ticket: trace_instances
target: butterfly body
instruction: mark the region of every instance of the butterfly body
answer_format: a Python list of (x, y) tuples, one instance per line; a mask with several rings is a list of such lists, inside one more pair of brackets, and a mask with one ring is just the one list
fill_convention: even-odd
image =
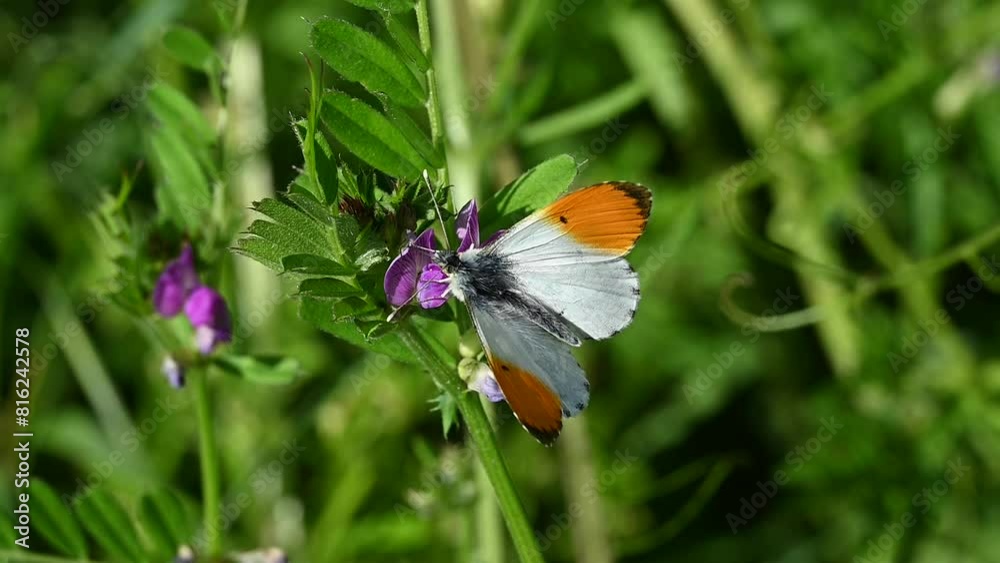
[(469, 248), (459, 252), (435, 252), (434, 261), (446, 272), (451, 293), (468, 306), (494, 375), (505, 399), (524, 427), (545, 445), (552, 444), (562, 428), (562, 418), (577, 415), (589, 403), (589, 386), (585, 374), (571, 353), (571, 347), (579, 346), (583, 340), (611, 338), (632, 322), (639, 300), (638, 276), (624, 258), (644, 230), (651, 208), (651, 197), (647, 188), (632, 183), (608, 182), (572, 192), (514, 225), (508, 232), (480, 248)]

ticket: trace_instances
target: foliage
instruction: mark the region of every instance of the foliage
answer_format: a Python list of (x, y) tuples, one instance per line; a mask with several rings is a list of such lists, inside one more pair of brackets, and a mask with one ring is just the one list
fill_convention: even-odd
[[(219, 553), (242, 554), (280, 546), (295, 561), (514, 561), (515, 556), (461, 411), (476, 397), (425, 376), (480, 354), (461, 308), (405, 309), (390, 323), (381, 278), (409, 232), (438, 226), (432, 198), (441, 207), (448, 237), (456, 204), (477, 197), (486, 237), (570, 188), (608, 179), (639, 181), (654, 190), (654, 214), (630, 261), (640, 276), (643, 297), (633, 325), (610, 341), (587, 343), (578, 353), (594, 394), (583, 418), (570, 421), (555, 450), (539, 447), (501, 404), (494, 414), (497, 437), (539, 548), (547, 561), (758, 561), (995, 561), (998, 448), (995, 263), (1000, 176), (995, 3), (971, 0), (943, 3), (724, 0), (480, 2), (429, 1), (429, 20), (411, 0), (269, 3), (154, 1), (125, 5), (108, 2), (61, 6), (55, 16), (30, 3), (0, 7), (0, 28), (10, 47), (0, 55), (0, 97), (7, 108), (1, 155), (0, 230), (4, 325), (32, 329), (32, 554), (99, 561), (165, 561), (196, 539), (212, 504), (229, 514)], [(234, 343), (192, 366), (209, 381), (219, 483), (217, 503), (204, 492), (197, 389), (172, 390), (158, 373), (164, 354), (189, 354), (190, 328), (153, 317), (149, 297), (158, 274), (186, 240), (193, 245), (206, 280), (221, 290), (234, 311)], [(0, 557), (17, 561), (10, 521), (16, 489), (3, 480)], [(3, 375), (0, 420), (13, 420), (14, 397)], [(844, 425), (826, 442), (818, 437), (825, 420)], [(896, 538), (890, 533), (907, 513), (916, 521)], [(970, 468), (953, 483), (955, 463)]]

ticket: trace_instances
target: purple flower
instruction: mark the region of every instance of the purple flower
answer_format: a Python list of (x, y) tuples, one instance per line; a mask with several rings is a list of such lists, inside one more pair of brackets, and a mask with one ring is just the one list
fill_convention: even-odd
[(460, 242), (457, 252), (464, 252), (470, 248), (479, 246), (479, 229), (478, 210), (475, 201), (471, 199), (460, 211), (456, 219), (456, 231)]
[(191, 245), (185, 244), (179, 257), (167, 265), (157, 282), (153, 295), (154, 306), (158, 313), (165, 317), (173, 317), (181, 311), (188, 296), (200, 282), (195, 266), (194, 255)]
[(384, 280), (384, 289), (388, 300), (391, 305), (398, 307), (405, 305), (413, 298), (417, 291), (417, 284), (424, 267), (431, 263), (433, 252), (436, 247), (433, 230), (429, 228), (416, 237), (412, 237), (407, 245), (388, 267)]
[(417, 291), (417, 297), (421, 307), (427, 309), (440, 307), (445, 304), (450, 293), (450, 288), (447, 278), (447, 274), (441, 267), (433, 263), (425, 265), (420, 276)]
[(489, 366), (485, 364), (479, 364), (471, 379), (468, 384), (469, 388), (474, 390), (482, 394), (490, 401), (494, 403), (504, 401), (505, 398)]
[[(432, 229), (427, 229), (417, 237), (413, 238), (388, 268), (384, 280), (384, 289), (389, 303), (395, 307), (402, 307), (415, 298), (424, 309), (441, 307), (450, 296), (450, 287), (447, 274), (434, 260), (436, 245)], [(459, 212), (456, 218), (456, 229), (459, 242), (457, 253), (480, 247), (480, 236), (478, 211), (475, 201), (470, 201)], [(497, 231), (485, 244), (489, 245), (506, 231)]]
[(154, 307), (159, 314), (165, 317), (173, 317), (183, 310), (188, 319), (195, 328), (195, 338), (198, 349), (204, 354), (210, 354), (219, 344), (231, 341), (232, 337), (231, 319), (227, 305), (221, 295), (213, 289), (200, 283), (196, 269), (193, 250), (186, 243), (179, 257), (167, 265), (157, 282), (153, 295)]
[(185, 369), (171, 356), (166, 356), (163, 360), (161, 367), (161, 372), (166, 378), (171, 387), (178, 389), (183, 388), (185, 384)]
[(221, 295), (212, 288), (203, 285), (197, 287), (189, 296), (184, 306), (185, 313), (195, 329), (197, 347), (201, 353), (206, 355), (212, 352), (216, 346), (222, 343), (231, 341), (232, 336), (230, 315), (226, 304)]

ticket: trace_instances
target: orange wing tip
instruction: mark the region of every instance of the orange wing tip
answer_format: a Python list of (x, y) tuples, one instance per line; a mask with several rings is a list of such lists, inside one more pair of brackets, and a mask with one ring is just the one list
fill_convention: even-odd
[(558, 396), (543, 382), (535, 375), (505, 360), (493, 357), (489, 357), (492, 370), (508, 404), (523, 427), (545, 446), (552, 446), (562, 429), (562, 405)]
[(599, 250), (621, 255), (630, 251), (638, 238), (645, 230), (651, 210), (652, 198), (650, 190), (642, 185), (626, 182), (604, 182), (569, 193), (541, 211), (547, 220), (573, 237), (578, 242)]

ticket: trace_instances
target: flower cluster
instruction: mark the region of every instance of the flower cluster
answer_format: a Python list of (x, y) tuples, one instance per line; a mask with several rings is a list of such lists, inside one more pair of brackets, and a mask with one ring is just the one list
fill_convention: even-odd
[[(451, 294), (447, 273), (432, 259), (437, 249), (433, 229), (429, 228), (417, 236), (411, 236), (408, 244), (388, 267), (384, 280), (384, 289), (389, 303), (395, 307), (403, 307), (415, 298), (421, 307), (427, 309), (440, 307), (446, 303)], [(466, 204), (459, 212), (456, 219), (456, 231), (459, 242), (457, 252), (461, 253), (473, 248), (480, 247), (480, 236), (478, 210), (474, 200)], [(484, 245), (489, 245), (506, 231), (501, 230), (488, 239)]]
[[(160, 276), (153, 293), (153, 304), (158, 314), (166, 318), (171, 318), (183, 312), (195, 330), (195, 344), (202, 355), (211, 354), (220, 344), (232, 341), (232, 325), (229, 311), (224, 299), (216, 290), (201, 283), (196, 268), (194, 253), (190, 245), (185, 244), (179, 257), (168, 264)], [(173, 358), (167, 357), (163, 365), (163, 372), (174, 387), (183, 386), (183, 369)]]
[[(423, 309), (442, 307), (452, 295), (447, 273), (433, 259), (437, 249), (433, 229), (429, 228), (416, 237), (411, 234), (408, 243), (390, 265), (384, 279), (384, 289), (389, 303), (395, 307), (403, 307), (415, 299)], [(459, 242), (457, 253), (480, 247), (480, 236), (478, 210), (475, 201), (470, 201), (459, 212), (456, 219), (456, 232)], [(489, 367), (480, 363), (471, 373), (467, 380), (470, 388), (484, 395), (492, 402), (503, 401), (504, 397)], [(506, 231), (500, 230), (485, 242), (484, 246), (489, 245)]]

